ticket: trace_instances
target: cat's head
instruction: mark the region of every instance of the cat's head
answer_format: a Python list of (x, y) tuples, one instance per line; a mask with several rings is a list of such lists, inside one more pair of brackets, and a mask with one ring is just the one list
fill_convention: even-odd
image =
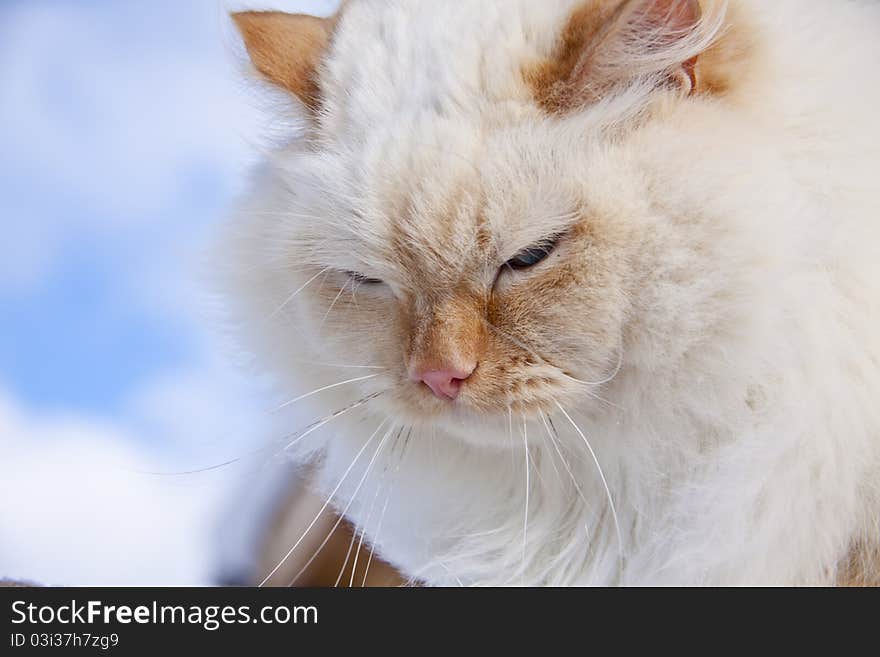
[(663, 221), (668, 213), (694, 211), (663, 186), (688, 176), (690, 146), (677, 108), (722, 83), (699, 65), (720, 24), (719, 4), (684, 0), (566, 0), (558, 2), (386, 2), (355, 0), (330, 19), (275, 13), (247, 13), (234, 15), (255, 67), (267, 80), (298, 98), (306, 116), (302, 137), (275, 154), (244, 214), (248, 223), (240, 267), (250, 271), (247, 293), (262, 298), (259, 321), (273, 323), (270, 354), (282, 368), (302, 363), (339, 364), (351, 369), (296, 369), (318, 373), (315, 387), (357, 378), (336, 390), (354, 401), (365, 397), (405, 422), (437, 424), (466, 439), (507, 440), (509, 419), (536, 418), (560, 405), (587, 402), (621, 369), (623, 340), (629, 324), (639, 320), (638, 296), (657, 261)]

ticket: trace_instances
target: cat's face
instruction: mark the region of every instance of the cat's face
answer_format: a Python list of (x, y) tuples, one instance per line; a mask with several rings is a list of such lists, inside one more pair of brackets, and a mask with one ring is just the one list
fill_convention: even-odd
[(562, 402), (588, 395), (591, 384), (607, 378), (615, 370), (627, 302), (626, 223), (586, 197), (582, 183), (589, 162), (604, 158), (599, 152), (578, 156), (564, 147), (565, 136), (550, 129), (536, 140), (535, 129), (512, 127), (485, 138), (463, 139), (460, 125), (456, 139), (443, 148), (415, 147), (395, 154), (400, 142), (376, 140), (355, 155), (298, 155), (289, 169), (311, 179), (317, 206), (299, 203), (291, 212), (285, 257), (292, 266), (284, 290), (301, 290), (293, 306), (321, 360), (382, 368), (361, 384), (363, 393), (383, 391), (380, 405), (409, 422), (435, 422), (473, 437), (473, 423), (506, 430), (509, 418), (534, 417)]
[[(611, 4), (593, 0), (572, 14), (560, 51), (556, 31), (569, 3), (554, 4), (554, 12), (524, 4), (492, 28), (512, 31), (527, 19), (556, 28), (504, 52), (473, 34), (442, 62), (430, 61), (436, 50), (384, 24), (381, 3), (351, 3), (341, 23), (318, 24), (311, 18), (246, 15), (238, 19), (255, 64), (266, 77), (298, 95), (314, 114), (308, 138), (279, 154), (271, 220), (262, 229), (271, 243), (273, 304), (294, 328), (290, 340), (308, 339), (301, 347), (303, 360), (347, 365), (354, 381), (345, 389), (353, 401), (363, 397), (404, 423), (439, 426), (465, 439), (487, 442), (509, 441), (509, 422), (539, 421), (558, 405), (594, 399), (597, 386), (617, 373), (633, 287), (642, 271), (634, 252), (650, 203), (619, 113), (591, 93), (614, 88), (631, 69), (613, 65), (631, 30), (674, 28), (671, 34), (689, 36), (686, 25), (660, 23), (694, 18), (687, 10), (696, 4), (682, 0), (632, 0), (617, 14)], [(693, 63), (664, 62), (639, 85), (693, 85)], [(590, 49), (589, 37), (603, 34), (610, 19), (624, 43), (609, 46), (608, 62), (592, 51), (584, 63), (571, 54)], [(443, 5), (439, 21), (471, 20)], [(306, 53), (288, 47), (294, 43), (318, 44)], [(408, 48), (417, 53), (405, 62), (395, 54)], [(441, 69), (436, 80), (425, 75), (433, 66)], [(273, 31), (284, 47), (272, 47)], [(467, 11), (483, 12), (476, 2)]]

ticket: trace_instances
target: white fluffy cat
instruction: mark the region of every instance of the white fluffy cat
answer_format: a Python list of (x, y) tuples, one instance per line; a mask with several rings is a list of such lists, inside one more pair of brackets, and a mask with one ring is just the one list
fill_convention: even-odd
[(317, 423), (297, 429), (279, 448), (316, 467), (318, 488), (382, 556), (415, 582), (437, 585), (829, 584), (877, 581), (880, 532), (880, 8), (876, 2), (835, 0), (455, 0), (351, 0), (331, 19), (252, 11), (234, 16), (261, 77), (291, 93), (301, 104), (305, 127), (262, 166), (224, 244), (222, 261), (242, 342), (277, 379), (286, 400), (306, 393)]

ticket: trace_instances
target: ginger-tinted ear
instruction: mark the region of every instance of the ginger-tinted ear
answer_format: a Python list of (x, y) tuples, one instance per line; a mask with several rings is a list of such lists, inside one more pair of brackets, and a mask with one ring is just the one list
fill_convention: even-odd
[(317, 108), (320, 98), (317, 77), (317, 69), (330, 42), (333, 20), (306, 15), (271, 11), (263, 12), (250, 11), (231, 14), (242, 36), (249, 55), (256, 69), (269, 81), (293, 93), (310, 109)]
[(539, 104), (552, 112), (564, 112), (598, 101), (611, 90), (639, 79), (648, 79), (677, 86), (687, 95), (697, 90), (697, 57), (710, 44), (714, 33), (706, 28), (699, 0), (624, 0), (611, 6), (603, 0), (590, 0), (571, 14), (553, 58), (526, 72)]

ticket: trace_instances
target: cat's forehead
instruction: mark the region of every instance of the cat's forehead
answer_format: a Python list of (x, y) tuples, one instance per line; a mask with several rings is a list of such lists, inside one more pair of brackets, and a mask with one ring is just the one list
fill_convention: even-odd
[(523, 65), (550, 54), (576, 0), (542, 3), (512, 0), (501, 8), (472, 0), (446, 4), (417, 0), (403, 4), (364, 0), (347, 5), (321, 72), (322, 104), (319, 129), (324, 151), (309, 159), (296, 175), (318, 162), (310, 185), (296, 185), (319, 191), (321, 209), (306, 208), (304, 213), (316, 217), (315, 239), (349, 268), (359, 268), (358, 258), (374, 266), (393, 263), (412, 269), (435, 272), (495, 262), (554, 234), (578, 212), (578, 185), (566, 180), (564, 170), (586, 171), (593, 134), (598, 135), (610, 114), (601, 108), (582, 111), (574, 122), (562, 117), (549, 117), (534, 101), (533, 92), (523, 79)]
[(393, 116), (400, 120), (434, 117), (452, 120), (481, 113), (492, 104), (494, 113), (499, 111), (498, 103), (506, 103), (511, 112), (534, 106), (533, 93), (522, 77), (525, 65), (550, 55), (555, 45), (558, 32), (579, 0), (544, 2), (513, 0), (493, 6), (481, 0), (459, 0), (455, 2), (437, 2), (433, 0), (411, 0), (405, 3), (364, 0), (347, 5), (335, 30), (333, 43), (320, 73), (324, 122), (329, 132), (356, 135)]
[[(445, 127), (441, 121), (432, 127), (424, 126), (405, 137), (390, 128), (379, 127), (356, 146), (310, 158), (320, 164), (314, 175), (323, 209), (305, 211), (325, 228), (318, 232), (327, 249), (338, 248), (340, 257), (347, 257), (354, 247), (361, 256), (378, 264), (393, 262), (410, 270), (428, 271), (437, 275), (452, 268), (489, 267), (570, 224), (580, 199), (560, 177), (560, 168), (552, 156), (554, 142), (565, 140), (530, 126), (491, 132), (467, 123)], [(300, 172), (309, 168), (308, 161), (296, 165)]]

